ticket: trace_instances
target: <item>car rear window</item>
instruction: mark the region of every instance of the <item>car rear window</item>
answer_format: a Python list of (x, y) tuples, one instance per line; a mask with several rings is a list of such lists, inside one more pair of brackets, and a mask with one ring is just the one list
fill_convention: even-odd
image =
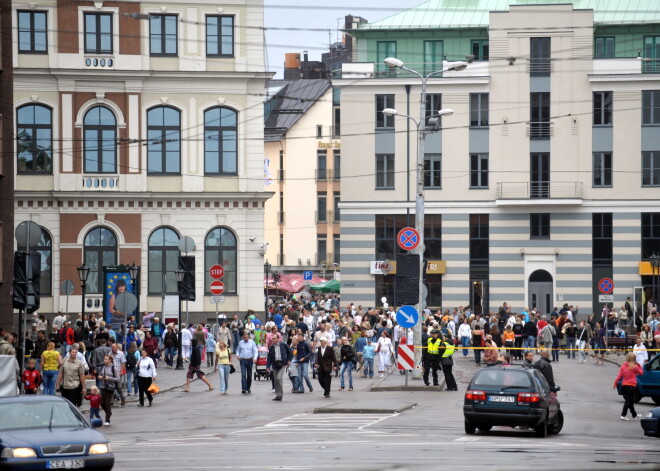
[(531, 388), (532, 384), (528, 374), (526, 372), (514, 370), (489, 369), (485, 369), (477, 373), (472, 383), (473, 387), (496, 387), (500, 388), (513, 386), (523, 388)]
[(69, 403), (64, 401), (60, 402), (49, 401), (47, 402), (32, 402), (13, 402), (4, 404), (0, 404), (0, 431), (20, 429), (66, 427), (86, 427), (86, 424), (80, 414), (74, 411)]

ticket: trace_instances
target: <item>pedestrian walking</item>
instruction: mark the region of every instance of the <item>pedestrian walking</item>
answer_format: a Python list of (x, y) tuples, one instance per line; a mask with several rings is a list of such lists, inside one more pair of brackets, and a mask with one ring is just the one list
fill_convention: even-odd
[(283, 375), (286, 368), (288, 368), (291, 363), (293, 356), (291, 350), (287, 344), (282, 342), (279, 335), (272, 336), (273, 343), (268, 352), (266, 372), (270, 373), (272, 371), (274, 382), (276, 397), (272, 400), (277, 401), (281, 401), (283, 398)]
[(352, 346), (351, 346), (347, 337), (343, 337), (341, 340), (342, 344), (340, 351), (340, 359), (341, 363), (340, 376), (340, 386), (339, 391), (343, 391), (345, 388), (345, 373), (348, 372), (349, 384), (349, 391), (353, 391), (352, 373), (357, 360), (355, 352)]
[(298, 367), (299, 383), (301, 392), (304, 392), (304, 385), (306, 383), (310, 392), (313, 392), (313, 387), (309, 377), (309, 366), (312, 353), (310, 345), (305, 340), (303, 334), (299, 334), (294, 355), (298, 362)]
[(140, 353), (138, 350), (136, 342), (131, 342), (128, 348), (128, 352), (126, 354), (126, 365), (127, 387), (127, 395), (130, 396), (132, 392), (137, 395), (139, 390), (138, 381), (138, 362), (140, 359)]
[(214, 360), (215, 358), (216, 342), (211, 333), (208, 333), (206, 340), (206, 359), (207, 367), (215, 366)]
[(472, 346), (474, 353), (475, 361), (476, 365), (481, 365), (481, 355), (484, 343), (484, 334), (479, 324), (475, 322), (472, 332)]
[(31, 394), (33, 395), (37, 393), (39, 387), (42, 383), (42, 377), (40, 373), (36, 367), (36, 359), (32, 358), (28, 361), (28, 367), (24, 370), (21, 378), (23, 386), (23, 390), (25, 394)]
[(373, 378), (374, 372), (375, 346), (374, 346), (371, 338), (367, 338), (367, 345), (364, 346), (363, 350), (364, 372), (364, 378)]
[(534, 365), (543, 375), (552, 389), (555, 387), (555, 383), (554, 379), (553, 370), (550, 360), (550, 350), (543, 348), (540, 353), (541, 357)]
[(386, 329), (383, 329), (376, 345), (376, 351), (379, 355), (379, 366), (380, 378), (384, 377), (384, 373), (389, 370), (390, 366), (390, 360), (394, 353), (392, 342)]
[(316, 355), (316, 362), (318, 381), (324, 392), (324, 398), (330, 398), (330, 394), (332, 377), (332, 372), (337, 370), (338, 363), (332, 347), (328, 345), (328, 341), (327, 337), (323, 336), (320, 339), (320, 345), (317, 350)]
[(170, 323), (167, 327), (163, 343), (166, 367), (173, 368), (174, 364), (174, 353), (176, 352), (178, 344), (178, 337), (174, 330), (172, 325)]
[(590, 327), (585, 321), (581, 321), (578, 328), (576, 333), (577, 337), (578, 357), (578, 363), (586, 363), (587, 355), (586, 348), (589, 343), (592, 336)]
[(76, 406), (81, 405), (82, 395), (82, 389), (84, 385), (84, 366), (82, 362), (77, 359), (78, 347), (74, 344), (69, 351), (69, 359), (63, 363), (60, 369), (56, 384), (60, 390), (63, 398), (67, 399)]
[(90, 409), (89, 413), (90, 423), (93, 418), (101, 419), (100, 414), (101, 396), (98, 387), (92, 386), (90, 389), (90, 394), (84, 396), (84, 398), (90, 402)]
[(441, 356), (441, 363), (446, 385), (446, 391), (457, 391), (457, 384), (452, 371), (453, 367), (453, 356), (455, 349), (450, 337), (446, 336), (444, 340)]
[(120, 379), (120, 373), (115, 367), (113, 363), (113, 356), (109, 354), (104, 357), (104, 364), (97, 372), (97, 377), (101, 384), (101, 407), (105, 413), (105, 420), (104, 425), (109, 426), (111, 422), (112, 410), (112, 405), (114, 394)]
[(157, 375), (156, 366), (152, 359), (148, 356), (146, 350), (141, 350), (141, 357), (137, 364), (137, 376), (139, 391), (139, 402), (138, 407), (144, 407), (144, 396), (147, 396), (149, 407), (152, 407), (153, 397), (149, 389)]
[(643, 345), (640, 337), (637, 337), (635, 346), (633, 348), (633, 352), (636, 356), (636, 360), (639, 365), (643, 367), (648, 360), (648, 353), (646, 347)]
[(594, 364), (598, 365), (599, 364), (604, 365), (604, 355), (606, 350), (605, 343), (605, 330), (598, 321), (596, 323), (594, 328), (593, 337), (593, 341), (594, 355), (595, 359)]
[(213, 391), (213, 387), (209, 381), (205, 377), (205, 375), (201, 368), (202, 357), (198, 342), (200, 342), (196, 336), (193, 340), (189, 367), (186, 376), (186, 383), (184, 392), (190, 392), (190, 383), (194, 376), (205, 383), (208, 387), (208, 391)]
[(111, 355), (115, 369), (118, 374), (120, 379), (116, 386), (115, 391), (115, 395), (119, 396), (121, 408), (125, 406), (125, 398), (123, 390), (123, 384), (126, 379), (127, 374), (126, 371), (126, 357), (124, 353), (120, 350), (119, 344), (113, 343), (111, 349)]
[(637, 376), (643, 375), (643, 368), (637, 363), (636, 354), (631, 352), (626, 355), (626, 360), (621, 366), (613, 385), (613, 389), (616, 389), (619, 382), (621, 381), (622, 394), (624, 398), (624, 403), (621, 415), (621, 420), (630, 420), (626, 417), (629, 409), (633, 419), (637, 419), (637, 414), (634, 405), (634, 396), (637, 385)]
[(47, 395), (55, 395), (56, 383), (60, 367), (62, 366), (62, 359), (59, 351), (55, 350), (55, 342), (48, 342), (46, 349), (41, 356), (41, 369), (43, 381), (43, 392)]
[(239, 360), (241, 371), (241, 380), (242, 394), (251, 394), (252, 372), (252, 366), (257, 363), (258, 351), (256, 344), (251, 340), (248, 331), (244, 331), (242, 339), (238, 344), (236, 354)]
[(231, 371), (231, 353), (225, 341), (223, 340), (219, 340), (216, 346), (215, 355), (215, 362), (219, 375), (220, 394), (223, 395), (227, 394), (228, 384), (228, 379)]

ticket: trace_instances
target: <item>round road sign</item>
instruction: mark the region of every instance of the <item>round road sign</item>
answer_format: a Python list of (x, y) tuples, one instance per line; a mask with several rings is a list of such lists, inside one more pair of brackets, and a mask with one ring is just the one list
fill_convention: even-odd
[(224, 275), (224, 269), (221, 264), (216, 264), (212, 266), (211, 266), (209, 270), (209, 274), (213, 279), (217, 280), (221, 279)]
[(610, 278), (604, 278), (599, 281), (598, 285), (599, 291), (603, 294), (609, 294), (613, 293), (614, 288), (614, 284), (612, 279)]
[(415, 228), (409, 227), (405, 227), (398, 232), (397, 238), (397, 242), (400, 248), (407, 250), (413, 250), (417, 248), (421, 240), (421, 237), (419, 233)]
[(211, 283), (209, 289), (212, 295), (220, 295), (224, 293), (224, 284), (222, 281), (216, 280), (212, 282)]

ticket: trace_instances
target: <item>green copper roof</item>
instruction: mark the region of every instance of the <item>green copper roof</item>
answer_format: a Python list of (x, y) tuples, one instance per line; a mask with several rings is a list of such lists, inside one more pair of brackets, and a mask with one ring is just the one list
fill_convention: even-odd
[(572, 4), (575, 9), (594, 9), (594, 23), (598, 25), (616, 25), (654, 23), (660, 23), (660, 0), (430, 0), (422, 4), (379, 21), (359, 26), (359, 30), (378, 29), (480, 28), (488, 27), (489, 21), (489, 11), (508, 11), (510, 5), (525, 5)]

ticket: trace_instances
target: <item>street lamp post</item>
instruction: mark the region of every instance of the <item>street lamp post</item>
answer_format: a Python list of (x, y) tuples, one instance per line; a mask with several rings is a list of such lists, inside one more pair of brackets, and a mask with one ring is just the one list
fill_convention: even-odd
[[(412, 120), (416, 124), (418, 141), (417, 148), (415, 226), (420, 235), (418, 247), (413, 251), (419, 255), (419, 298), (416, 308), (421, 314), (424, 301), (423, 296), (424, 238), (424, 222), (425, 218), (424, 209), (425, 202), (424, 189), (424, 145), (426, 136), (428, 132), (426, 128), (426, 92), (428, 80), (434, 76), (445, 72), (464, 70), (468, 64), (464, 62), (455, 62), (450, 67), (424, 75), (412, 69), (405, 67), (403, 61), (393, 57), (389, 57), (384, 60), (385, 64), (391, 68), (400, 68), (417, 76), (421, 81), (420, 104), (420, 112), (418, 121), (407, 115), (400, 114), (394, 109), (390, 108), (383, 110), (383, 114), (402, 116)], [(421, 320), (414, 327), (414, 345), (421, 346), (422, 332)], [(415, 364), (420, 364), (422, 356), (422, 348), (415, 348)], [(454, 113), (452, 109), (443, 109), (438, 111), (437, 116), (450, 115)], [(413, 372), (413, 376), (418, 379), (421, 375), (421, 370), (416, 368)]]
[[(139, 268), (134, 262), (128, 267), (130, 278), (131, 279), (132, 291), (135, 296), (139, 301), (139, 293), (136, 293), (136, 281), (138, 276)], [(127, 318), (129, 314), (130, 313), (126, 313)]]
[(269, 276), (272, 265), (266, 260), (264, 264), (264, 273), (265, 277), (264, 288), (264, 304), (265, 310), (264, 314), (267, 321), (269, 319), (268, 304), (268, 286)]
[(184, 370), (183, 363), (182, 340), (182, 333), (181, 310), (181, 286), (180, 286), (184, 279), (185, 275), (185, 271), (181, 269), (177, 269), (175, 272), (178, 290), (178, 311), (179, 311), (177, 353), (176, 370)]
[(81, 283), (82, 301), (82, 307), (81, 311), (82, 319), (82, 324), (84, 328), (85, 322), (85, 304), (86, 286), (86, 282), (89, 275), (90, 269), (83, 261), (83, 265), (77, 268), (79, 279)]

